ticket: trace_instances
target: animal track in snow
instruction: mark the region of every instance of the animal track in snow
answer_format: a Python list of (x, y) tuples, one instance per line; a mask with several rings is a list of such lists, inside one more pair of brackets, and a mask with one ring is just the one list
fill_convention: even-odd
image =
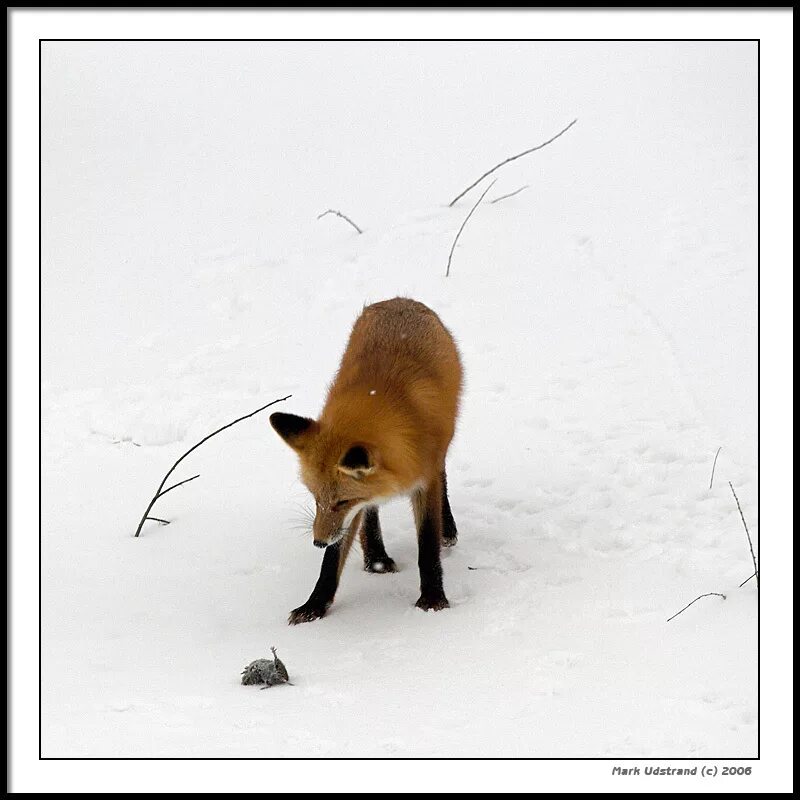
[(493, 485), (495, 479), (487, 478), (476, 478), (474, 479), (469, 479), (462, 482), (462, 486), (466, 488), (478, 487), (481, 488), (487, 488)]
[(626, 537), (617, 535), (596, 541), (593, 548), (596, 552), (603, 554), (610, 554), (623, 553), (632, 550), (634, 546), (633, 541)]
[(524, 425), (535, 428), (541, 430), (545, 430), (550, 427), (550, 423), (548, 419), (544, 417), (532, 417), (534, 418), (529, 418), (523, 421)]
[(516, 498), (500, 498), (495, 500), (494, 504), (497, 509), (504, 511), (512, 511), (521, 503), (520, 499)]
[(552, 651), (546, 654), (537, 662), (537, 666), (551, 665), (555, 667), (564, 668), (569, 668), (577, 666), (583, 659), (583, 654), (581, 653), (566, 651)]

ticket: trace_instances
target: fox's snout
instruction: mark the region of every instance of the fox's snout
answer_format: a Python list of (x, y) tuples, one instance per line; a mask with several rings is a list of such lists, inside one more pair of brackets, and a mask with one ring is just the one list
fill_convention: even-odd
[(330, 545), (335, 544), (342, 538), (342, 533), (338, 531), (329, 537), (324, 537), (314, 534), (313, 543), (315, 547), (321, 548), (325, 548)]
[(338, 518), (331, 519), (327, 514), (323, 515), (318, 513), (314, 521), (313, 528), (313, 543), (315, 547), (324, 548), (337, 542), (341, 539), (343, 532), (342, 523), (342, 519)]

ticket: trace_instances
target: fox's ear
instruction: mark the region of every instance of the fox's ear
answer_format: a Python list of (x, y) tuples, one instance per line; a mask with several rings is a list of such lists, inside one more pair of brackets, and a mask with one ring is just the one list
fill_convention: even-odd
[(337, 466), (340, 472), (355, 478), (360, 479), (374, 472), (377, 467), (373, 453), (364, 445), (356, 444), (348, 448), (339, 461)]
[(274, 429), (289, 446), (296, 450), (301, 450), (309, 438), (317, 433), (319, 426), (317, 422), (311, 419), (281, 412), (275, 412), (269, 416), (270, 423)]

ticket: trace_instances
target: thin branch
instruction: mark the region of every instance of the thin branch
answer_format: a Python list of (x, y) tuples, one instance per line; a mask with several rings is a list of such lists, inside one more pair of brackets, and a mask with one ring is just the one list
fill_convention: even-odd
[(510, 162), (543, 148), (561, 136), (577, 122), (577, 118), (562, 130), (550, 139), (543, 143), (506, 159), (490, 169), (482, 175), (449, 203), (448, 206), (451, 207), (480, 182), (501, 167)]
[(134, 535), (135, 539), (140, 536), (143, 525), (157, 499), (178, 486), (195, 479), (198, 475), (174, 485), (165, 490), (164, 487), (170, 476), (181, 462), (191, 453), (211, 438), (234, 425), (255, 415), (275, 404), (288, 399), (292, 395), (288, 395), (271, 402), (254, 411), (235, 420), (221, 427), (205, 437), (178, 458), (163, 478), (156, 492), (147, 507), (141, 519)]
[(721, 445), (716, 452), (712, 468), (709, 490), (711, 490), (713, 486), (713, 482), (714, 474), (718, 456), (722, 448)]
[(501, 196), (494, 199), (490, 201), (490, 204), (493, 204), (503, 200), (514, 196), (529, 188), (529, 184), (521, 187), (515, 191)]
[(159, 522), (160, 523), (164, 525), (166, 525), (170, 524), (170, 521), (156, 517), (148, 516), (146, 519)]
[(447, 268), (445, 277), (449, 277), (452, 257), (459, 238), (468, 221), (485, 196), (492, 187), (496, 181), (496, 178), (483, 192), (463, 222), (454, 240), (448, 259)]
[(348, 217), (337, 210), (329, 209), (316, 217), (318, 220), (329, 214), (332, 214), (341, 218), (347, 221), (359, 234), (363, 233), (362, 229), (358, 226)]
[(189, 478), (173, 485), (161, 491), (156, 495), (156, 499), (157, 499), (176, 488), (184, 484), (192, 481), (201, 476), (197, 474)]
[(754, 573), (759, 591), (760, 589), (759, 574), (757, 562), (754, 553), (751, 537), (737, 496), (731, 482), (729, 480), (729, 485), (734, 496), (746, 533), (749, 545), (754, 568)]
[(739, 585), (739, 588), (741, 588), (752, 579), (752, 578), (757, 576), (757, 573), (754, 573)]
[(705, 597), (712, 596), (718, 596), (723, 598), (723, 600), (727, 598), (724, 594), (713, 592), (703, 594), (696, 598), (678, 612), (668, 619), (667, 622), (671, 621), (673, 619), (682, 613), (686, 610), (692, 605), (699, 600)]

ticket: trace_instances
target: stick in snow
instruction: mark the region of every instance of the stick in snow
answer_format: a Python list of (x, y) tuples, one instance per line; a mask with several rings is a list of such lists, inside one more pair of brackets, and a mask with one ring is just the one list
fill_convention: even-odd
[(466, 224), (485, 196), (492, 187), (496, 181), (496, 178), (483, 192), (463, 222), (454, 240), (448, 259), (447, 268), (445, 277), (449, 277), (452, 257), (459, 238)]
[(155, 494), (149, 503), (140, 521), (133, 538), (138, 538), (147, 519), (152, 519), (166, 525), (169, 521), (149, 516), (151, 510), (158, 499), (179, 486), (196, 479), (199, 475), (194, 476), (173, 485), (165, 489), (163, 488), (170, 476), (179, 464), (191, 453), (211, 438), (237, 423), (249, 418), (275, 404), (288, 399), (291, 395), (275, 400), (258, 409), (223, 426), (205, 437), (179, 457), (163, 478)]
[(723, 600), (727, 598), (724, 594), (713, 592), (709, 592), (711, 593), (706, 593), (699, 596), (692, 601), (678, 612), (668, 619), (667, 622), (671, 621), (673, 619), (682, 613), (692, 605), (700, 599), (704, 597), (711, 596), (718, 596), (723, 598)]
[(503, 200), (514, 196), (520, 193), (529, 187), (529, 185), (525, 185), (518, 189), (513, 192), (500, 196), (490, 201), (490, 204), (493, 204)]
[(501, 167), (510, 162), (543, 148), (561, 136), (577, 122), (577, 118), (566, 127), (550, 139), (543, 143), (506, 159), (493, 167), (482, 175), (449, 203), (447, 207), (451, 207), (459, 200), (485, 178)]
[[(746, 522), (737, 496), (731, 482), (729, 480), (729, 485), (735, 499), (746, 533), (749, 545), (754, 568), (754, 575), (756, 579), (757, 585), (760, 591), (759, 575), (758, 567), (754, 553), (752, 542)], [(747, 582), (746, 580), (742, 585)]]
[(327, 215), (332, 214), (341, 218), (347, 221), (359, 234), (363, 233), (362, 229), (353, 222), (350, 218), (343, 214), (337, 210), (329, 209), (316, 217), (318, 220)]
[(713, 482), (714, 474), (718, 456), (722, 448), (721, 445), (716, 452), (712, 468), (709, 490), (711, 490), (713, 486)]

